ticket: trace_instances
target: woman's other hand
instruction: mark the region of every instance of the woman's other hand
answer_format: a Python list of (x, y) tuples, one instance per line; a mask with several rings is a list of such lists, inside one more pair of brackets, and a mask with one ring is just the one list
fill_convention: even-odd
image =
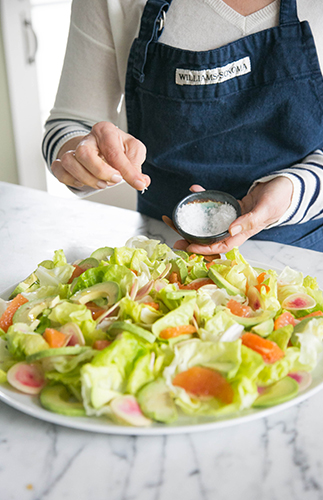
[(141, 173), (141, 167), (146, 157), (146, 149), (143, 143), (121, 130), (111, 123), (107, 122), (100, 122), (93, 126), (89, 134), (83, 137), (76, 137), (66, 142), (59, 152), (58, 158), (51, 165), (52, 171), (59, 181), (71, 187), (80, 188), (84, 186), (89, 186), (95, 189), (102, 189), (117, 184), (123, 180), (137, 190), (142, 191), (150, 185), (150, 177)]
[[(233, 248), (242, 245), (245, 241), (270, 225), (276, 222), (282, 217), (289, 207), (292, 199), (293, 189), (293, 184), (287, 177), (279, 176), (266, 183), (259, 183), (239, 202), (242, 215), (233, 222), (229, 227), (230, 236), (223, 241), (210, 245), (189, 244), (186, 240), (179, 240), (174, 244), (174, 248), (207, 255), (228, 252)], [(201, 186), (194, 185), (189, 189), (193, 192), (204, 190)], [(163, 217), (165, 223), (174, 228), (169, 218)]]

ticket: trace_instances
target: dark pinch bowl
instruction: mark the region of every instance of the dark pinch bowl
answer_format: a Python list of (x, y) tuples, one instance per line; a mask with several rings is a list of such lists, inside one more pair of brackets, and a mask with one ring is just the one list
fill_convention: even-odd
[(178, 224), (178, 209), (184, 205), (196, 201), (203, 201), (226, 202), (232, 205), (236, 209), (237, 219), (241, 214), (241, 210), (238, 201), (231, 195), (224, 192), (213, 190), (207, 190), (196, 193), (192, 193), (180, 201), (175, 207), (173, 211), (172, 218), (175, 227), (179, 234), (189, 242), (198, 244), (209, 245), (223, 240), (230, 235), (228, 231), (226, 231), (216, 235), (204, 236), (195, 236), (184, 231)]

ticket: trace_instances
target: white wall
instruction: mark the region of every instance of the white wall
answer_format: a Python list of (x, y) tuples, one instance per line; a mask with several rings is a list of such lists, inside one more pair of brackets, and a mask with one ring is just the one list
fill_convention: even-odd
[(9, 101), (8, 87), (6, 70), (4, 56), (3, 42), (2, 38), (1, 25), (0, 28), (0, 111), (0, 181), (18, 184), (18, 177), (15, 153), (13, 131), (12, 126), (11, 113)]
[[(26, 4), (26, 10), (30, 9), (32, 24), (38, 40), (38, 50), (36, 56), (36, 66), (34, 66), (35, 82), (34, 88), (38, 86), (39, 92), (37, 106), (33, 106), (32, 113), (41, 123), (44, 123), (54, 102), (64, 55), (69, 25), (71, 0), (29, 0), (7, 0), (10, 6), (12, 1), (19, 6), (23, 3)], [(0, 23), (0, 180), (19, 184), (18, 173), (18, 162), (16, 158), (12, 116), (9, 102), (8, 81), (8, 75), (5, 64), (4, 49)], [(88, 200), (134, 210), (136, 209), (136, 192), (125, 183), (110, 189), (99, 191), (86, 199)], [(50, 194), (66, 197), (74, 197), (67, 187), (58, 182), (52, 175), (47, 174), (47, 188)], [(41, 141), (41, 131), (40, 131), (33, 147), (40, 151)], [(12, 49), (20, 54), (20, 48), (18, 42)], [(15, 77), (14, 81), (15, 91), (20, 90)], [(35, 116), (36, 107), (41, 117)], [(15, 64), (18, 64), (19, 58), (15, 57)], [(18, 124), (22, 122), (23, 116), (18, 120)], [(10, 26), (5, 26), (11, 31)], [(58, 32), (56, 26), (60, 27)]]

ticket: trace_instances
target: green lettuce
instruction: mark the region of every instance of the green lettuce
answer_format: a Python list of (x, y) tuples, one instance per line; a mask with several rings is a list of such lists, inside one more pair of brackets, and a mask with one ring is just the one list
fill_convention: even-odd
[(63, 325), (70, 322), (76, 323), (80, 328), (85, 338), (86, 344), (92, 344), (94, 340), (105, 338), (105, 334), (99, 330), (96, 330), (96, 322), (92, 318), (91, 311), (84, 305), (75, 304), (67, 301), (62, 301), (53, 308), (48, 316), (49, 320), (52, 322), (54, 327), (57, 325)]
[(204, 328), (199, 329), (199, 334), (202, 339), (208, 341), (213, 341), (212, 342), (221, 340), (221, 336), (232, 326), (238, 324), (223, 310), (221, 310), (218, 312), (206, 322)]
[(289, 372), (297, 371), (295, 368), (299, 359), (300, 353), (299, 349), (291, 347), (286, 350), (284, 357), (274, 363), (270, 364), (266, 364), (260, 372), (257, 381), (259, 386), (266, 386), (270, 385), (287, 376)]
[(126, 392), (134, 395), (145, 385), (155, 379), (153, 369), (154, 365), (152, 363), (152, 353), (148, 352), (143, 355), (139, 357), (136, 361), (127, 381)]
[(33, 331), (32, 328), (23, 323), (15, 323), (14, 325), (10, 326), (7, 332), (6, 337), (8, 350), (11, 355), (17, 360), (24, 360), (26, 356), (27, 356), (46, 349), (49, 349), (49, 345), (41, 335)]
[(193, 316), (196, 303), (196, 297), (188, 297), (184, 298), (180, 306), (166, 314), (155, 322), (152, 326), (152, 331), (157, 337), (163, 329), (170, 327), (174, 327), (184, 325), (188, 325)]
[(82, 393), (84, 405), (89, 415), (94, 414), (99, 410), (110, 402), (116, 396), (124, 393), (127, 385), (127, 381), (133, 369), (137, 359), (147, 352), (147, 347), (133, 335), (125, 332), (119, 337), (109, 346), (103, 350), (94, 358), (92, 362), (84, 365), (81, 370)]
[(230, 380), (237, 374), (242, 359), (241, 354), (241, 341), (239, 340), (232, 342), (214, 342), (202, 341), (199, 339), (192, 339), (187, 341), (176, 344), (174, 348), (174, 359), (164, 371), (164, 376), (170, 384), (173, 377), (178, 373), (185, 371), (194, 366), (202, 366), (219, 371)]

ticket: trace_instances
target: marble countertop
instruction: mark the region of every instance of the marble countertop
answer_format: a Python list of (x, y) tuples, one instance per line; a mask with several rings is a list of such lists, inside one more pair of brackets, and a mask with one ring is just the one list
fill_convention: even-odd
[[(268, 417), (229, 427), (202, 432), (163, 436), (124, 436), (95, 433), (68, 428), (34, 418), (0, 402), (0, 500), (173, 500), (232, 500), (238, 498), (249, 500), (323, 500), (323, 390), (305, 401)], [(0, 291), (5, 289), (31, 272), (41, 260), (52, 258), (54, 250), (63, 248), (69, 260), (85, 257), (100, 246), (122, 246), (130, 236), (141, 234), (163, 241), (171, 246), (177, 239), (175, 234), (161, 222), (144, 217), (137, 213), (87, 201), (52, 197), (43, 192), (0, 182)], [(281, 269), (286, 265), (315, 276), (323, 287), (323, 260), (320, 253), (273, 243), (250, 241), (241, 246), (241, 253), (248, 259)]]

